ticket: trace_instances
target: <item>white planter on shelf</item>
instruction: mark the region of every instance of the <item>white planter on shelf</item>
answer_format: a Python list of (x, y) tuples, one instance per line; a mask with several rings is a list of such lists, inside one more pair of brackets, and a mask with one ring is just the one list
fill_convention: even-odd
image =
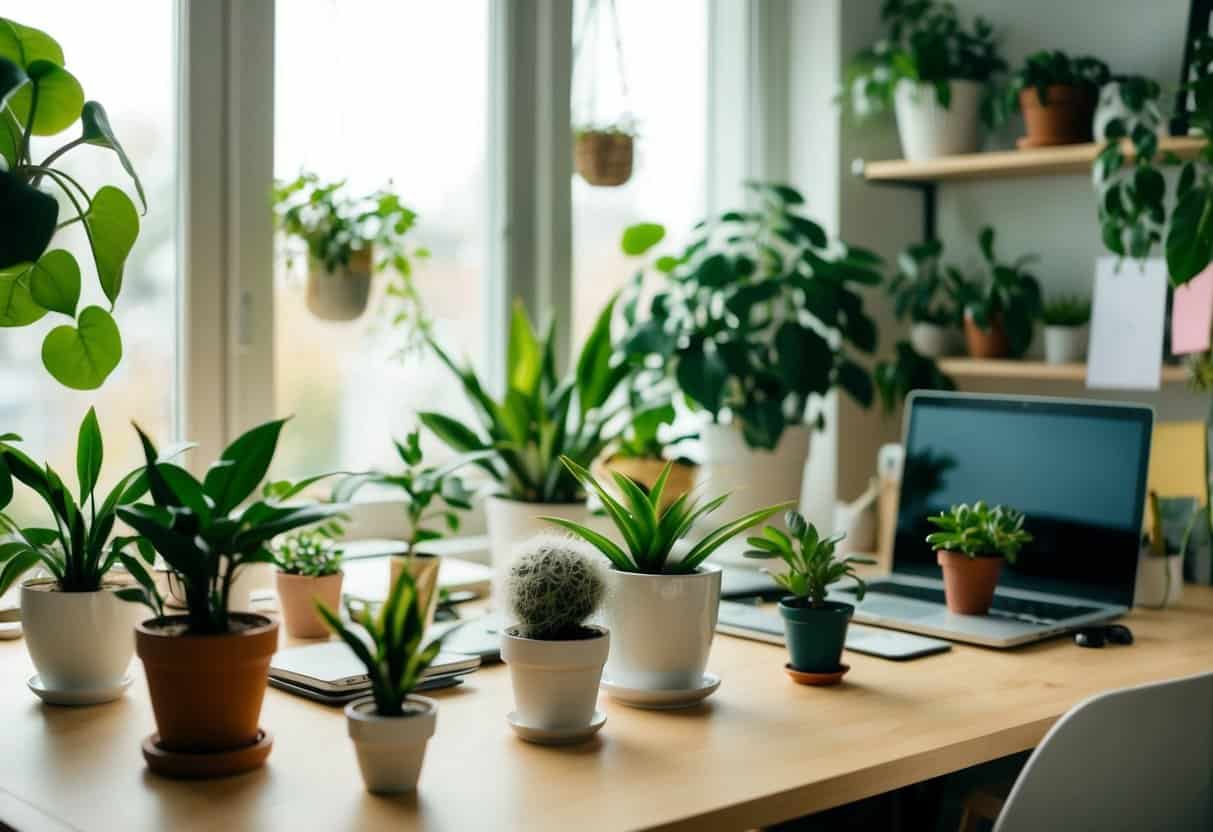
[(1178, 554), (1162, 557), (1156, 557), (1149, 554), (1148, 550), (1143, 550), (1139, 560), (1136, 582), (1134, 605), (1156, 608), (1172, 606), (1181, 599), (1183, 586), (1183, 557)]
[(598, 690), (610, 645), (609, 632), (601, 627), (591, 627), (598, 634), (584, 639), (556, 641), (531, 639), (520, 636), (514, 626), (503, 631), (501, 643), (501, 657), (509, 668), (515, 699), (517, 719), (525, 726), (546, 731), (572, 731), (588, 727), (594, 716)]
[(322, 264), (313, 259), (309, 261), (306, 291), (306, 300), (309, 311), (319, 319), (331, 321), (348, 321), (358, 319), (367, 308), (370, 294), (372, 271), (370, 250), (355, 251), (348, 265), (334, 272), (328, 272)]
[(491, 564), (494, 571), (492, 591), (494, 599), (503, 598), (504, 580), (515, 558), (517, 545), (542, 532), (558, 532), (558, 527), (539, 518), (546, 516), (556, 517), (586, 525), (605, 532), (604, 519), (593, 518), (585, 501), (569, 503), (546, 503), (517, 501), (498, 496), (491, 496), (484, 502), (491, 553)]
[(139, 604), (120, 600), (115, 594), (116, 586), (109, 586), (93, 592), (62, 592), (53, 577), (26, 580), (21, 587), (22, 628), (29, 652), (44, 688), (60, 692), (82, 692), (112, 690), (119, 696), (134, 653), (134, 627), (141, 620), (147, 618), (147, 610)]
[(924, 357), (933, 358), (945, 357), (954, 354), (958, 339), (956, 329), (929, 322), (915, 322), (911, 324), (909, 340), (915, 351)]
[(938, 101), (934, 84), (902, 80), (894, 91), (894, 108), (904, 158), (911, 161), (923, 161), (943, 156), (977, 152), (980, 148), (979, 107), (983, 86), (976, 81), (950, 80), (951, 101), (948, 108), (942, 107)]
[(1045, 361), (1050, 364), (1059, 364), (1078, 363), (1085, 360), (1089, 335), (1089, 326), (1044, 326)]
[[(709, 423), (700, 430), (704, 451), (704, 461), (696, 473), (696, 485), (705, 487), (706, 493), (715, 494), (731, 491), (731, 495), (721, 510), (731, 517), (737, 517), (755, 510), (786, 501), (799, 505), (804, 474), (809, 452), (811, 429), (808, 425), (789, 425), (783, 432), (774, 450), (749, 448), (739, 426)], [(783, 522), (778, 516), (770, 522)]]
[(411, 694), (405, 699), (406, 715), (396, 717), (384, 717), (376, 713), (373, 699), (362, 699), (349, 703), (345, 709), (348, 733), (354, 744), (363, 779), (368, 791), (378, 794), (395, 794), (415, 790), (418, 781), (428, 741), (435, 731), (437, 705), (433, 700)]
[(606, 618), (612, 642), (604, 675), (612, 684), (625, 688), (655, 690), (690, 690), (702, 684), (718, 617), (722, 574), (718, 566), (703, 564), (695, 573), (683, 575), (651, 575), (607, 570), (608, 594)]

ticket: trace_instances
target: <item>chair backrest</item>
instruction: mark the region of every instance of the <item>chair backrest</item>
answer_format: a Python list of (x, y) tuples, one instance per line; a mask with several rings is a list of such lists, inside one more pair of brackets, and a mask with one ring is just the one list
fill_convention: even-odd
[(1213, 672), (1188, 678), (1130, 688), (1098, 695), (1074, 707), (1056, 723), (1029, 759), (1011, 791), (995, 825), (995, 832), (1025, 832), (1050, 829), (1081, 830), (1213, 830)]

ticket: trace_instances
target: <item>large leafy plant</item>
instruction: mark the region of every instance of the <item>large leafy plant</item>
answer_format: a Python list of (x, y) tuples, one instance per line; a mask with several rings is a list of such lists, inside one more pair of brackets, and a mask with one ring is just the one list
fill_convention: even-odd
[(1041, 315), (1042, 297), (1039, 283), (1026, 267), (1038, 258), (1033, 254), (1024, 255), (1011, 262), (1000, 261), (995, 254), (995, 230), (987, 225), (979, 233), (979, 246), (987, 267), (987, 274), (980, 279), (962, 282), (956, 289), (962, 307), (980, 329), (986, 330), (1000, 322), (1005, 330), (1012, 357), (1021, 356), (1030, 346), (1035, 322)]
[(1006, 104), (1009, 113), (1019, 109), (1019, 93), (1024, 90), (1035, 90), (1041, 106), (1049, 106), (1048, 90), (1050, 86), (1066, 86), (1084, 88), (1089, 94), (1093, 103), (1098, 96), (1101, 87), (1111, 79), (1111, 74), (1106, 64), (1095, 57), (1083, 56), (1073, 58), (1059, 50), (1041, 50), (1029, 55), (1019, 69), (1012, 73), (1006, 88)]
[[(139, 233), (139, 215), (130, 198), (119, 188), (107, 184), (92, 194), (57, 164), (67, 153), (84, 144), (111, 149), (132, 181), (146, 211), (144, 192), (130, 161), (115, 136), (104, 108), (97, 101), (85, 101), (81, 83), (65, 68), (64, 53), (56, 41), (44, 32), (0, 17), (0, 326), (18, 328), (33, 324), (52, 312), (71, 320), (49, 331), (42, 344), (42, 364), (59, 383), (75, 389), (96, 389), (121, 361), (122, 343), (112, 312), (122, 290), (125, 263)], [(81, 267), (69, 250), (50, 247), (61, 231), (79, 223), (91, 249), (100, 288), (109, 306), (81, 306)], [(78, 123), (78, 134), (39, 160), (34, 159), (34, 138), (57, 136)], [(56, 192), (70, 207), (70, 217), (62, 218)]]
[[(866, 408), (874, 395), (867, 370), (851, 358), (851, 349), (871, 354), (877, 342), (876, 324), (865, 312), (859, 288), (881, 283), (880, 258), (868, 250), (830, 241), (822, 227), (798, 212), (805, 198), (795, 189), (779, 184), (748, 183), (747, 188), (760, 202), (755, 209), (729, 211), (696, 226), (694, 238), (680, 255), (656, 257), (653, 268), (662, 281), (642, 316), (639, 301), (645, 292), (643, 267), (636, 275), (622, 315), (630, 329), (620, 348), (643, 386), (653, 386), (662, 378), (672, 378), (688, 401), (720, 421), (739, 423), (749, 446), (774, 449), (785, 427), (803, 423), (810, 398), (840, 387)], [(646, 223), (625, 230), (623, 252), (643, 255), (664, 238), (663, 226)]]
[(541, 518), (562, 527), (588, 542), (604, 554), (615, 569), (623, 572), (653, 574), (692, 574), (709, 556), (730, 539), (788, 507), (790, 502), (754, 511), (708, 532), (678, 560), (671, 560), (675, 546), (693, 527), (696, 521), (715, 510), (728, 499), (727, 493), (705, 502), (689, 493), (681, 495), (662, 510), (662, 496), (673, 465), (669, 462), (647, 492), (626, 476), (613, 472), (612, 478), (624, 500), (617, 499), (588, 471), (566, 456), (561, 461), (577, 479), (596, 494), (623, 540), (623, 547), (607, 537), (576, 522), (554, 517)]
[(473, 369), (459, 366), (436, 342), (430, 342), (438, 356), (458, 378), (480, 424), (479, 431), (443, 414), (429, 411), (418, 414), (422, 423), (458, 453), (489, 452), (475, 462), (500, 483), (508, 499), (542, 503), (577, 502), (585, 495), (575, 476), (559, 462), (562, 454), (587, 467), (615, 436), (609, 429), (621, 409), (609, 400), (629, 373), (624, 363), (613, 361), (610, 328), (614, 299), (604, 308), (582, 349), (573, 371), (562, 378), (557, 375), (553, 324), (541, 335), (537, 334), (520, 302), (515, 304), (509, 334), (507, 358), (507, 390), (500, 400), (489, 395)]
[(962, 553), (970, 557), (986, 557), (1001, 556), (1014, 563), (1020, 550), (1034, 538), (1024, 528), (1025, 518), (1022, 513), (1012, 508), (1001, 506), (990, 507), (979, 501), (971, 506), (966, 504), (952, 506), (950, 510), (926, 519), (940, 530), (927, 536), (926, 542), (940, 550)]
[(232, 585), (240, 570), (250, 564), (276, 562), (268, 544), (278, 535), (332, 518), (341, 511), (337, 505), (293, 505), (286, 502), (325, 475), (311, 477), (283, 489), (279, 483), (273, 490), (274, 497), (245, 503), (261, 484), (272, 461), (285, 420), (275, 420), (254, 428), (232, 441), (200, 481), (183, 468), (160, 460), (150, 439), (136, 427), (145, 453), (147, 486), (153, 502), (118, 507), (118, 516), (148, 541), (184, 587), (188, 633), (195, 634), (227, 633), (230, 628), (229, 598)]
[(856, 599), (861, 601), (866, 593), (866, 584), (854, 570), (855, 565), (876, 563), (873, 559), (857, 556), (835, 557), (836, 546), (846, 535), (822, 538), (815, 526), (807, 522), (800, 513), (793, 511), (786, 514), (787, 533), (774, 526), (765, 527), (760, 536), (747, 537), (747, 542), (752, 548), (744, 553), (746, 557), (760, 559), (780, 558), (788, 568), (785, 573), (768, 572), (777, 583), (802, 602), (813, 608), (825, 607), (829, 586), (845, 578), (854, 579)]
[(960, 325), (962, 311), (956, 308), (953, 286), (961, 279), (955, 268), (942, 265), (943, 244), (938, 238), (907, 246), (897, 257), (897, 270), (888, 282), (887, 289), (893, 300), (894, 314), (897, 319), (947, 326)]

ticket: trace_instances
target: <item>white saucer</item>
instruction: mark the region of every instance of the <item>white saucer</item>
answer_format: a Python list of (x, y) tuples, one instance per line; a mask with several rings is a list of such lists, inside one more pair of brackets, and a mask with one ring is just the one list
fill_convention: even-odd
[(714, 674), (705, 672), (700, 685), (689, 689), (678, 690), (630, 688), (615, 684), (604, 677), (600, 685), (612, 699), (633, 707), (656, 710), (669, 710), (694, 706), (713, 694), (721, 685), (721, 678)]
[(576, 744), (587, 740), (599, 731), (605, 723), (607, 718), (604, 712), (596, 710), (588, 726), (569, 730), (553, 730), (536, 728), (525, 725), (518, 721), (517, 712), (512, 712), (507, 715), (507, 721), (516, 734), (523, 740), (538, 744), (555, 746)]
[(118, 684), (97, 689), (60, 691), (47, 688), (43, 685), (39, 675), (35, 673), (27, 682), (28, 688), (46, 703), (55, 705), (78, 706), (100, 704), (119, 699), (132, 681), (129, 675), (123, 678)]

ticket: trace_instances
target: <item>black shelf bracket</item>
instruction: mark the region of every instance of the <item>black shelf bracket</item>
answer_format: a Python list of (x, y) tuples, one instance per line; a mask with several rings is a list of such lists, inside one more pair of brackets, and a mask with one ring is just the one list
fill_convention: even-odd
[(1210, 30), (1210, 20), (1213, 13), (1213, 0), (1191, 0), (1183, 49), (1182, 65), (1179, 82), (1181, 87), (1176, 93), (1174, 112), (1170, 127), (1171, 136), (1182, 136), (1188, 134), (1188, 93), (1183, 87), (1189, 81), (1192, 58), (1192, 39), (1198, 34), (1208, 34)]

